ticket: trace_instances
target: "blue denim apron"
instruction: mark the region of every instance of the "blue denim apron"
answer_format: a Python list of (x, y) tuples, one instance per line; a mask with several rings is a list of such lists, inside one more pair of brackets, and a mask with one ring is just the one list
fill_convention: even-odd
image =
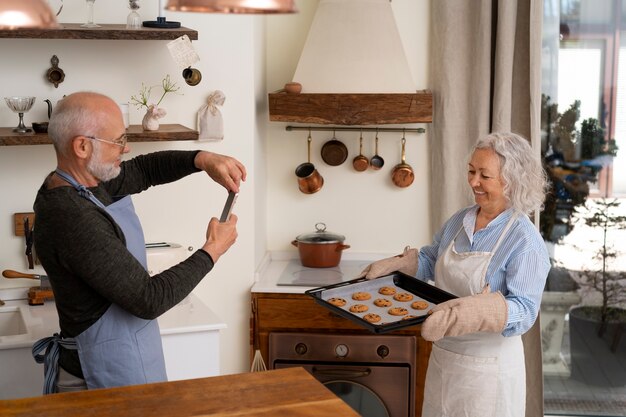
[[(111, 304), (103, 316), (91, 326), (73, 339), (69, 338), (61, 339), (58, 334), (38, 341), (33, 347), (33, 355), (38, 363), (44, 362), (44, 394), (56, 392), (56, 376), (58, 372), (58, 357), (59, 345), (71, 349), (77, 349), (85, 381), (89, 389), (113, 387), (166, 381), (167, 377), (159, 328), (157, 320), (147, 320), (136, 317), (115, 304)], [(126, 247), (137, 260), (147, 269), (147, 264), (144, 237), (140, 222), (135, 212), (131, 198), (128, 195), (105, 207), (85, 186), (77, 183), (69, 174), (57, 169), (56, 173), (74, 187), (82, 197), (86, 198), (106, 211), (115, 221), (121, 229), (126, 239)], [(39, 354), (45, 348), (45, 354)]]

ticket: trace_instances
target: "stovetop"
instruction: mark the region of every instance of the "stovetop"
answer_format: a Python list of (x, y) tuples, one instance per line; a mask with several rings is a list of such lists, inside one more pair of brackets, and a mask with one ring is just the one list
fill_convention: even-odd
[(353, 260), (342, 260), (339, 266), (328, 268), (311, 268), (302, 266), (300, 259), (295, 259), (289, 261), (279, 278), (276, 285), (281, 286), (297, 286), (318, 287), (330, 285), (352, 280), (368, 265), (372, 262), (371, 261)]

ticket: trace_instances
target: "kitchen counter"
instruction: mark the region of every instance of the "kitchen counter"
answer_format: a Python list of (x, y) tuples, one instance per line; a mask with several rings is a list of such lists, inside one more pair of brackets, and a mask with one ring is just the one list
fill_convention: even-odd
[(0, 402), (0, 415), (7, 417), (36, 416), (48, 417), (61, 416), (65, 417), (92, 416), (147, 416), (151, 415), (184, 417), (189, 416), (274, 416), (278, 415), (306, 417), (310, 416), (357, 417), (357, 413), (332, 393), (301, 367), (288, 369), (152, 384), (51, 395), (40, 398), (32, 398)]
[[(30, 348), (39, 339), (50, 336), (55, 333), (59, 332), (58, 315), (53, 301), (46, 301), (44, 305), (36, 306), (29, 306), (26, 300), (12, 300), (5, 303), (4, 309), (11, 307), (19, 309), (24, 319), (26, 333), (17, 335), (5, 336), (0, 336), (0, 350), (26, 347)], [(187, 333), (218, 330), (226, 328), (226, 324), (221, 321), (205, 304), (192, 293), (177, 305), (158, 318), (161, 335), (182, 334)]]
[[(298, 252), (291, 251), (285, 252), (278, 251), (267, 253), (257, 269), (255, 276), (255, 282), (251, 289), (251, 293), (281, 293), (302, 294), (307, 290), (325, 285), (321, 283), (314, 285), (278, 285), (278, 282), (281, 278), (284, 272), (294, 265), (300, 265)], [(342, 256), (339, 266), (350, 273), (358, 274), (365, 266), (374, 261), (396, 255), (394, 254), (368, 253), (352, 253), (344, 252)], [(309, 268), (301, 267), (301, 269), (322, 274), (326, 272), (330, 268)], [(342, 280), (348, 280), (354, 277), (345, 276)]]
[[(222, 321), (197, 297), (192, 293), (177, 305), (158, 318), (167, 373), (169, 381), (220, 375), (220, 330), (226, 328), (226, 324)], [(5, 316), (4, 325), (0, 327), (6, 334), (0, 337), (0, 361), (2, 368), (0, 375), (0, 399), (7, 399), (29, 397), (40, 395), (43, 382), (43, 365), (36, 363), (31, 354), (32, 345), (38, 340), (59, 332), (58, 315), (53, 301), (47, 301), (42, 306), (29, 306), (26, 300), (13, 300), (0, 307), (0, 313)]]

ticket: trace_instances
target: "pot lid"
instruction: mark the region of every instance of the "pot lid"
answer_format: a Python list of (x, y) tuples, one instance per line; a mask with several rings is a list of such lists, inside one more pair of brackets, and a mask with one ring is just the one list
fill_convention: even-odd
[(327, 232), (325, 223), (319, 223), (315, 224), (316, 231), (311, 233), (302, 234), (296, 237), (297, 242), (322, 244), (339, 243), (345, 241), (345, 236), (341, 235), (335, 233)]

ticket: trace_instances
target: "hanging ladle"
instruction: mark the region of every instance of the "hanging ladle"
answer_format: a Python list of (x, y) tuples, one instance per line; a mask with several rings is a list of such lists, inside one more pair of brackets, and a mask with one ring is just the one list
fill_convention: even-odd
[(382, 168), (384, 164), (384, 159), (379, 155), (378, 154), (378, 130), (376, 131), (375, 144), (375, 155), (371, 158), (370, 162), (370, 166), (375, 170), (378, 170)]
[(360, 151), (359, 155), (354, 158), (353, 161), (353, 166), (356, 171), (360, 172), (364, 171), (368, 168), (369, 164), (369, 162), (368, 158), (363, 155), (363, 143), (362, 130), (360, 135), (359, 142), (359, 147)]

